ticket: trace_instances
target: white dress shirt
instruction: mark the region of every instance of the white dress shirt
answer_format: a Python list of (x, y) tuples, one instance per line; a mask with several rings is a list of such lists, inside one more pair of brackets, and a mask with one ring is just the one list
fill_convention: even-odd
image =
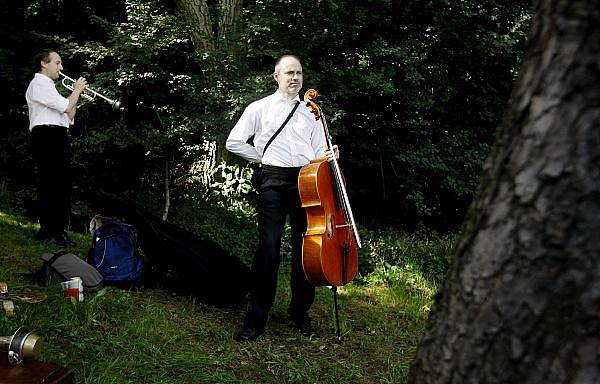
[[(280, 133), (272, 142), (263, 157), (264, 146), (281, 126), (299, 99), (298, 95), (293, 101), (286, 98), (277, 90), (275, 93), (252, 103), (246, 108), (239, 120), (231, 131), (226, 143), (226, 149), (235, 154), (251, 162), (261, 162), (262, 164), (283, 167), (299, 167), (307, 164), (312, 160), (325, 156), (326, 145), (324, 132), (321, 124), (303, 103), (299, 105), (294, 114)], [(247, 144), (247, 140), (254, 134), (254, 146)]]
[(68, 116), (65, 111), (69, 104), (68, 99), (59, 94), (53, 80), (45, 75), (37, 72), (29, 85), (25, 95), (28, 105), (30, 124), (29, 126), (30, 132), (35, 125), (55, 125), (67, 127), (74, 122)]

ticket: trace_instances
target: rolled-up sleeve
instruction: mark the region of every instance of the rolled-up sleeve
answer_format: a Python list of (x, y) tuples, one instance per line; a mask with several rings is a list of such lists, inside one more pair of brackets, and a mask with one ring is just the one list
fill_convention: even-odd
[(261, 162), (261, 157), (255, 147), (247, 143), (250, 137), (256, 134), (257, 130), (257, 117), (250, 105), (246, 109), (230, 133), (226, 142), (226, 149), (231, 152), (251, 162)]

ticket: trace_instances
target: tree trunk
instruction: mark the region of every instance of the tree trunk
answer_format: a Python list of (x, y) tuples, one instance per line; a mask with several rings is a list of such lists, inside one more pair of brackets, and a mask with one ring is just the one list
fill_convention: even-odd
[(213, 48), (214, 46), (212, 25), (208, 6), (205, 0), (175, 0), (175, 3), (182, 13), (186, 22), (191, 28), (191, 38), (195, 48), (200, 51), (205, 51)]
[(231, 31), (235, 31), (236, 23), (239, 18), (241, 10), (242, 0), (221, 0), (220, 3), (221, 16), (220, 19), (218, 33), (218, 41), (220, 42), (226, 39)]
[(577, 1), (553, 0), (539, 2), (518, 84), (514, 91), (492, 153), (485, 166), (477, 196), (472, 206), (454, 259), (434, 309), (411, 371), (411, 383), (600, 383), (600, 203), (600, 0)]
[[(175, 0), (176, 5), (181, 11), (187, 24), (192, 28), (191, 33), (192, 41), (196, 49), (200, 51), (204, 51), (216, 48), (208, 4), (205, 0)], [(219, 43), (223, 42), (228, 36), (230, 32), (234, 31), (241, 12), (242, 0), (219, 0), (219, 7), (220, 16), (217, 28), (217, 39)]]
[(165, 197), (165, 202), (163, 210), (162, 219), (163, 221), (167, 221), (169, 212), (170, 206), (170, 187), (169, 178), (170, 172), (169, 161), (167, 158), (165, 161), (164, 187)]

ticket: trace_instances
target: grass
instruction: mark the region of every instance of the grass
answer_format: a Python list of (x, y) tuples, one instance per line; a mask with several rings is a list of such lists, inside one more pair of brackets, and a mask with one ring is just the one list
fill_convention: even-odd
[[(0, 335), (9, 335), (21, 325), (44, 337), (45, 344), (39, 359), (75, 368), (77, 383), (404, 383), (427, 317), (435, 286), (412, 269), (397, 269), (393, 279), (378, 279), (376, 271), (361, 283), (352, 283), (338, 289), (343, 341), (338, 341), (335, 336), (331, 293), (325, 288), (318, 288), (311, 315), (322, 338), (311, 342), (298, 334), (286, 319), (286, 306), (289, 299), (289, 260), (283, 260), (276, 300), (265, 334), (253, 343), (238, 343), (231, 339), (245, 312), (245, 304), (229, 308), (211, 307), (195, 301), (193, 297), (179, 296), (168, 291), (155, 289), (125, 290), (109, 287), (96, 294), (87, 294), (84, 302), (75, 304), (63, 302), (58, 284), (42, 287), (34, 286), (21, 275), (37, 269), (40, 265), (38, 258), (42, 253), (53, 250), (46, 244), (33, 240), (38, 225), (26, 218), (0, 210), (0, 281), (6, 281), (13, 292), (29, 291), (46, 294), (48, 299), (38, 304), (15, 303), (15, 318), (9, 319), (0, 312)], [(86, 255), (91, 240), (87, 234), (72, 234), (78, 245), (68, 250), (80, 255)], [(235, 283), (226, 280), (224, 275), (223, 285)]]

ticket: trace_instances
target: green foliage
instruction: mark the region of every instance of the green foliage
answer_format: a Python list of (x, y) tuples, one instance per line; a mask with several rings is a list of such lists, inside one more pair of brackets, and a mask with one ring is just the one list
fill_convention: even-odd
[(223, 162), (214, 169), (213, 181), (209, 187), (210, 194), (217, 202), (220, 206), (229, 207), (233, 210), (242, 212), (246, 214), (252, 214), (254, 209), (249, 203), (247, 198), (250, 193), (253, 193), (253, 188), (249, 181), (253, 171), (248, 167), (242, 167), (238, 165), (230, 165)]
[(170, 221), (179, 225), (197, 234), (201, 237), (215, 242), (230, 253), (250, 265), (257, 243), (257, 228), (253, 209), (245, 203), (244, 209), (239, 208), (244, 204), (240, 203), (234, 206), (228, 206), (218, 202), (207, 202), (202, 198), (189, 196), (173, 209), (170, 215)]
[(15, 191), (10, 190), (10, 186), (6, 182), (0, 181), (0, 210), (8, 210), (23, 215), (27, 213), (31, 210), (36, 198), (34, 191), (30, 189), (26, 189)]
[(12, 195), (8, 189), (8, 188), (5, 182), (0, 182), (0, 209), (5, 210), (9, 209), (10, 205), (11, 205)]
[(409, 234), (390, 229), (373, 231), (362, 230), (365, 246), (360, 255), (364, 259), (363, 264), (368, 266), (368, 271), (376, 271), (368, 278), (384, 281), (396, 281), (396, 275), (413, 275), (420, 279), (434, 282), (438, 284), (442, 282), (452, 257), (457, 239), (456, 234), (441, 235), (425, 229)]
[[(166, 162), (169, 166), (173, 200), (188, 194), (190, 170), (205, 157), (214, 165), (230, 159), (222, 145), (230, 129), (248, 103), (276, 89), (271, 75), (275, 57), (285, 53), (298, 53), (303, 60), (306, 87), (317, 87), (335, 142), (341, 146), (341, 160), (348, 181), (350, 197), (360, 222), (368, 228), (393, 226), (413, 230), (421, 223), (444, 232), (457, 228), (474, 193), (480, 171), (517, 73), (530, 16), (530, 1), (503, 2), (498, 0), (449, 2), (370, 0), (289, 1), (285, 0), (245, 2), (235, 31), (213, 49), (199, 52), (191, 44), (189, 30), (175, 4), (161, 0), (121, 0), (101, 2), (90, 0), (28, 0), (3, 11), (8, 31), (0, 56), (8, 64), (0, 69), (0, 78), (14, 97), (0, 111), (9, 124), (0, 141), (0, 175), (21, 189), (29, 186), (32, 166), (26, 146), (26, 110), (22, 94), (32, 74), (27, 62), (41, 47), (52, 46), (62, 54), (66, 72), (73, 77), (86, 75), (92, 87), (123, 101), (124, 112), (113, 111), (104, 102), (85, 103), (78, 109), (73, 144), (76, 181), (81, 187), (95, 184), (110, 185), (114, 191), (162, 190)], [(210, 199), (209, 192), (224, 192), (208, 183), (192, 185)], [(219, 12), (214, 3), (209, 2), (213, 19)], [(206, 143), (217, 143), (216, 152), (210, 152)], [(17, 164), (26, 164), (24, 173)]]

